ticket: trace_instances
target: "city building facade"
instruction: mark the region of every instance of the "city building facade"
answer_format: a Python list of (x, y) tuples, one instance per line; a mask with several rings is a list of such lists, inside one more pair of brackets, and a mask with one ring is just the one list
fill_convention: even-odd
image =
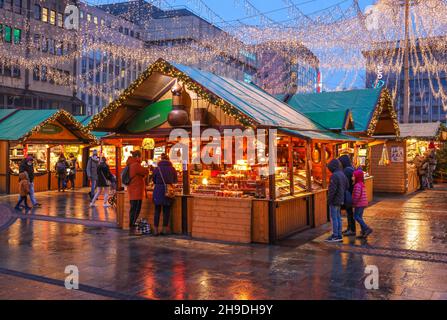
[(72, 55), (76, 50), (76, 32), (64, 29), (64, 12), (67, 4), (75, 2), (48, 0), (32, 0), (28, 1), (14, 0), (0, 0), (0, 7), (0, 108), (49, 109), (64, 109), (75, 114), (83, 112), (82, 103), (76, 97), (76, 61)]
[[(409, 80), (410, 88), (409, 111), (409, 123), (421, 123), (441, 121), (445, 123), (447, 119), (447, 100), (441, 96), (436, 96), (435, 92), (440, 92), (440, 90), (447, 94), (447, 73), (440, 68), (435, 72), (428, 72), (423, 70), (428, 61), (438, 61), (441, 63), (447, 63), (447, 55), (446, 50), (432, 43), (440, 43), (435, 39), (421, 39), (416, 41), (414, 49), (410, 50), (410, 61)], [(366, 87), (385, 86), (395, 95), (395, 106), (400, 122), (403, 117), (404, 85), (404, 79), (403, 52), (402, 46), (398, 43), (392, 47), (389, 43), (378, 44), (378, 49), (362, 53), (366, 59)], [(430, 58), (424, 57), (430, 51)], [(397, 72), (396, 66), (401, 66)], [(445, 44), (447, 40), (443, 40)]]

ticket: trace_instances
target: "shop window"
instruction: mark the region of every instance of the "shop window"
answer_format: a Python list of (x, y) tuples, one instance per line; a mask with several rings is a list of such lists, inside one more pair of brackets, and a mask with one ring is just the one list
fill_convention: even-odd
[(22, 30), (20, 29), (14, 29), (14, 44), (19, 44), (21, 43), (22, 35)]
[(49, 16), (48, 18), (49, 9), (44, 7), (43, 9), (42, 7), (42, 21), (46, 23), (48, 22), (48, 20)]

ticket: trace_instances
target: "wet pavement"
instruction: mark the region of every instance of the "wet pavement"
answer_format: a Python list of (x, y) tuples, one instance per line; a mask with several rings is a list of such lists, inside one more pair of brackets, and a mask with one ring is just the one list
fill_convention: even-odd
[[(329, 225), (299, 234), (274, 246), (256, 245), (235, 245), (197, 241), (181, 237), (130, 237), (127, 232), (113, 228), (114, 210), (110, 209), (105, 212), (103, 208), (89, 209), (85, 191), (65, 194), (49, 193), (39, 194), (39, 200), (45, 205), (24, 216), (8, 210), (14, 198), (0, 196), (0, 299), (217, 299), (447, 299), (447, 189), (440, 187), (436, 190), (405, 196), (379, 196), (376, 203), (366, 210), (365, 218), (375, 231), (367, 241), (346, 238), (342, 244), (327, 244), (322, 241), (328, 235)], [(65, 268), (68, 264), (79, 267), (81, 287), (79, 291), (64, 290)], [(365, 289), (365, 267), (377, 266), (379, 273), (379, 290)]]

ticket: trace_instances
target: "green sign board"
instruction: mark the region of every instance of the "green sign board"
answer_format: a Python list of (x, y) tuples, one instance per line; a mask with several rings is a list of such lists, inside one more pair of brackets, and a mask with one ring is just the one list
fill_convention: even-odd
[(53, 124), (46, 124), (41, 128), (40, 133), (45, 134), (58, 134), (62, 132), (63, 130), (64, 129), (60, 126)]
[(169, 114), (172, 110), (172, 98), (167, 100), (159, 101), (148, 106), (141, 110), (127, 126), (127, 130), (132, 133), (139, 133), (146, 132), (159, 126), (166, 122)]

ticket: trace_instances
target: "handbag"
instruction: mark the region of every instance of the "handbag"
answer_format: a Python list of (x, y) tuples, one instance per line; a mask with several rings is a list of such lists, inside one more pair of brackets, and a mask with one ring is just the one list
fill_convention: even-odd
[(162, 179), (163, 183), (165, 186), (165, 196), (170, 199), (176, 198), (175, 197), (175, 190), (173, 185), (171, 184), (166, 184), (163, 174), (161, 169), (159, 168), (160, 175)]

